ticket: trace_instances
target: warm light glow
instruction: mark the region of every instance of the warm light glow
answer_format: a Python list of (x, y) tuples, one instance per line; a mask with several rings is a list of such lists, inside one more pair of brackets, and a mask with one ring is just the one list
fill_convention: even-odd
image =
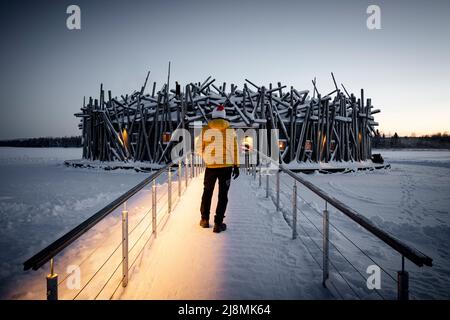
[(170, 142), (171, 138), (171, 133), (167, 132), (163, 133), (162, 137), (163, 143), (167, 144), (168, 143)]
[(311, 140), (306, 140), (305, 145), (305, 151), (309, 152), (312, 151), (312, 144)]
[(128, 134), (126, 129), (124, 128), (122, 132), (123, 142), (121, 140), (122, 145), (124, 145), (124, 143), (127, 148), (128, 146)]
[(246, 136), (243, 141), (243, 146), (241, 147), (245, 150), (252, 150), (253, 148), (253, 137), (249, 136)]
[(278, 148), (279, 146), (280, 151), (284, 151), (286, 147), (286, 140), (284, 139), (280, 139), (278, 143)]
[(128, 134), (127, 129), (123, 128), (122, 132), (122, 136), (125, 143), (126, 145), (128, 142)]
[(336, 142), (335, 140), (331, 140), (330, 147), (330, 149), (333, 153), (336, 147)]

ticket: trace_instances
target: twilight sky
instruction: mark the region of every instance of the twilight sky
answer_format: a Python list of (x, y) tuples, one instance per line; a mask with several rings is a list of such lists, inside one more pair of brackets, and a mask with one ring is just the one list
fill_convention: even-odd
[[(366, 96), (383, 111), (375, 117), (384, 133), (421, 134), (450, 131), (450, 1), (403, 1), (399, 0), (383, 1), (312, 1), (278, 0), (202, 1), (198, 0), (128, 1), (108, 0), (0, 1), (1, 50), (0, 55), (0, 139), (46, 136), (79, 135), (78, 120), (72, 115), (79, 110), (84, 96), (97, 96), (101, 82), (116, 95), (125, 94), (141, 87), (147, 71), (151, 70), (150, 81), (156, 81), (160, 89), (167, 76), (167, 62), (172, 61), (172, 79), (181, 82), (202, 81), (211, 74), (218, 81), (242, 85), (246, 77), (259, 85), (280, 82), (301, 89), (312, 89), (311, 79), (317, 77), (319, 90), (325, 94), (333, 89), (330, 71), (351, 91), (358, 94), (360, 88), (365, 88)], [(66, 28), (66, 7), (74, 3), (81, 7), (81, 30), (71, 31)], [(381, 30), (368, 30), (366, 26), (366, 7), (375, 3), (381, 7)]]

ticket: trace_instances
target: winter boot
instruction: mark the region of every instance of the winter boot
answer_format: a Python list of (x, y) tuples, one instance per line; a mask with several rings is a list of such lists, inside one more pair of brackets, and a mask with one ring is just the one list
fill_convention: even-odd
[(200, 226), (203, 228), (209, 228), (209, 220), (207, 219), (203, 219), (203, 217), (200, 221)]
[(225, 223), (219, 223), (221, 224), (215, 223), (213, 230), (214, 233), (219, 233), (226, 230), (226, 226), (227, 227)]

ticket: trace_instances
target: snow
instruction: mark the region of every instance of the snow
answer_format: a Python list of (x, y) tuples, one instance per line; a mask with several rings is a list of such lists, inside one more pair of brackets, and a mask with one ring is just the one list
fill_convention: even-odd
[[(120, 287), (121, 272), (120, 263), (121, 207), (115, 211), (56, 258), (56, 269), (60, 276), (60, 297), (68, 299), (266, 299), (339, 299), (379, 299), (378, 294), (366, 288), (366, 267), (375, 263), (356, 248), (355, 244), (387, 271), (382, 273), (380, 294), (389, 300), (396, 297), (396, 273), (401, 267), (400, 255), (330, 206), (331, 267), (327, 290), (322, 287), (322, 234), (322, 213), (325, 203), (298, 183), (298, 238), (292, 241), (292, 178), (281, 175), (281, 209), (278, 213), (274, 206), (275, 175), (270, 176), (270, 199), (265, 198), (265, 181), (258, 188), (258, 177), (247, 176), (241, 169), (241, 176), (232, 182), (226, 216), (227, 231), (217, 234), (198, 226), (202, 176), (195, 178), (184, 192), (170, 215), (166, 215), (167, 187), (164, 174), (158, 182), (158, 234), (156, 238), (151, 237), (151, 193), (148, 186), (128, 201), (130, 240), (130, 271), (128, 287)], [(48, 265), (39, 271), (22, 272), (21, 264), (24, 260), (72, 228), (148, 175), (130, 170), (110, 171), (65, 167), (62, 161), (79, 157), (81, 149), (30, 149), (0, 148), (0, 169), (2, 184), (0, 189), (1, 249), (0, 297), (19, 299), (45, 299), (45, 277)], [(343, 173), (302, 175), (401, 240), (433, 258), (433, 267), (418, 268), (411, 263), (405, 264), (410, 276), (411, 297), (417, 299), (450, 298), (450, 272), (450, 151), (378, 150), (391, 165), (391, 169)], [(84, 290), (68, 288), (67, 268), (71, 265), (79, 265), (81, 273), (81, 286)], [(176, 196), (178, 185), (176, 174), (172, 188)], [(340, 254), (344, 255), (353, 265), (349, 264)], [(216, 194), (211, 208), (215, 209)], [(101, 265), (113, 253), (107, 264)], [(101, 272), (94, 274), (101, 267)]]
[(22, 264), (29, 257), (80, 223), (114, 199), (146, 177), (146, 175), (125, 170), (108, 171), (91, 169), (79, 169), (66, 167), (62, 162), (66, 159), (81, 158), (81, 148), (0, 148), (0, 174), (1, 178), (0, 197), (0, 297), (4, 297), (23, 275)]
[[(127, 288), (117, 293), (113, 298), (126, 299), (265, 299), (332, 298), (329, 292), (309, 279), (318, 277), (312, 261), (296, 242), (291, 240), (289, 227), (280, 215), (274, 214), (274, 205), (257, 190), (249, 190), (251, 178), (245, 175), (232, 182), (229, 196), (230, 200), (226, 217), (227, 231), (214, 235), (212, 228), (206, 229), (198, 227), (200, 203), (190, 199), (200, 199), (202, 192), (202, 176), (194, 180), (170, 218), (165, 228), (151, 246), (145, 250), (140, 262), (131, 272), (131, 280)], [(216, 205), (217, 193), (215, 193), (212, 208)], [(250, 192), (243, 192), (246, 188)]]
[[(407, 269), (410, 273), (410, 286), (412, 298), (421, 299), (449, 299), (450, 293), (450, 151), (416, 150), (374, 150), (374, 153), (380, 152), (387, 162), (392, 164), (392, 169), (347, 173), (301, 175), (368, 218), (382, 229), (433, 258), (433, 267), (418, 268), (411, 263), (407, 263)], [(401, 258), (388, 247), (375, 239), (342, 214), (331, 208), (330, 220), (357, 244), (390, 271), (391, 276), (396, 277), (395, 271), (400, 270)], [(324, 208), (324, 203), (316, 195), (299, 185), (299, 195), (314, 207), (312, 208), (303, 202), (301, 210), (317, 225), (321, 227), (321, 219), (318, 215)], [(363, 274), (370, 262), (336, 231), (331, 228), (331, 236)], [(291, 188), (292, 178), (282, 177), (284, 188)], [(382, 283), (392, 287), (393, 282), (383, 273)], [(357, 284), (359, 280), (352, 279)], [(305, 219), (306, 225), (311, 226)], [(387, 292), (388, 296), (394, 293)]]

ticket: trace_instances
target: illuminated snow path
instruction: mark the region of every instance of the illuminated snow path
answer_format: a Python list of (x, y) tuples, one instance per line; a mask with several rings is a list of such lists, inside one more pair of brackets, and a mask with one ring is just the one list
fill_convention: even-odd
[[(212, 225), (208, 230), (198, 226), (200, 216), (199, 209), (203, 186), (203, 174), (193, 180), (177, 205), (164, 228), (153, 242), (144, 249), (137, 262), (130, 271), (128, 287), (117, 290), (113, 299), (245, 299), (330, 298), (330, 293), (321, 287), (321, 272), (299, 242), (291, 239), (291, 230), (269, 200), (264, 198), (262, 189), (257, 190), (257, 182), (242, 172), (238, 179), (232, 181), (225, 221), (228, 226), (227, 231), (219, 234), (212, 233)], [(217, 185), (211, 208), (213, 213), (217, 200)]]

